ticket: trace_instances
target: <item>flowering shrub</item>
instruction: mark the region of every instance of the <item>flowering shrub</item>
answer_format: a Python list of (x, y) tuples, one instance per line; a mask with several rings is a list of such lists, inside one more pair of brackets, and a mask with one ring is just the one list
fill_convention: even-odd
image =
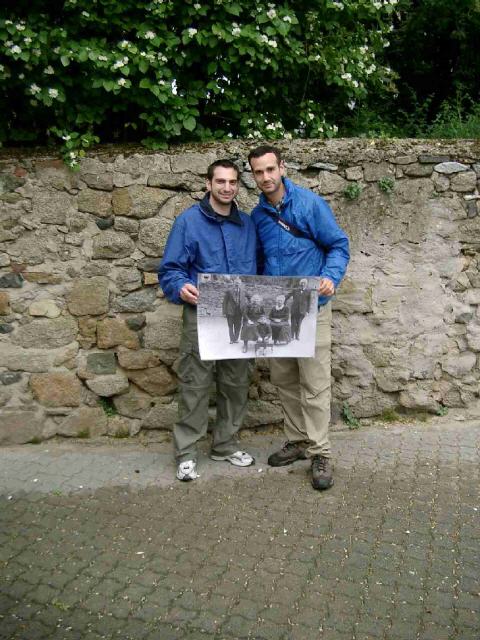
[(56, 3), (34, 3), (22, 9), (23, 3), (6, 3), (0, 19), (0, 69), (2, 121), (0, 125), (0, 141), (7, 144), (61, 142), (67, 162), (74, 167), (82, 150), (95, 142), (139, 140), (151, 148), (160, 148), (170, 141), (203, 140), (238, 136), (252, 138), (319, 137), (336, 135), (339, 118), (357, 107), (372, 92), (384, 92), (393, 89), (393, 72), (379, 62), (383, 50), (388, 44), (398, 0), (306, 0), (260, 4), (252, 0), (151, 0), (64, 0), (62, 12)]

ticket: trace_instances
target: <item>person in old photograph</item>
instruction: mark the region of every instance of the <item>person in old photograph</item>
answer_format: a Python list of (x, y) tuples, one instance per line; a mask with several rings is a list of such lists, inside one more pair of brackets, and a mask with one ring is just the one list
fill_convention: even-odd
[(240, 331), (242, 323), (243, 310), (246, 303), (245, 293), (240, 278), (234, 278), (231, 282), (229, 287), (225, 293), (222, 306), (223, 314), (226, 317), (228, 325), (230, 344), (237, 343), (239, 338)]
[(212, 438), (211, 459), (218, 461), (227, 461), (236, 466), (248, 466), (254, 463), (253, 456), (239, 449), (236, 438), (245, 416), (248, 396), (248, 360), (232, 359), (213, 361), (201, 361), (199, 353), (196, 306), (198, 301), (197, 277), (199, 273), (246, 274), (254, 275), (256, 271), (256, 236), (254, 224), (248, 215), (238, 210), (234, 200), (238, 192), (239, 169), (229, 160), (217, 160), (208, 167), (206, 184), (207, 192), (203, 199), (186, 210), (176, 218), (168, 238), (159, 270), (159, 281), (165, 295), (172, 303), (183, 304), (183, 324), (177, 373), (179, 380), (179, 415), (173, 431), (175, 454), (177, 465), (176, 477), (183, 482), (197, 478), (197, 442), (207, 433), (209, 396), (215, 366), (217, 394), (217, 416)]
[(283, 295), (278, 295), (276, 298), (275, 305), (270, 312), (269, 317), (271, 324), (272, 338), (275, 345), (282, 343), (288, 344), (291, 340), (290, 324), (289, 317), (289, 310), (285, 303), (287, 297)]
[(277, 386), (284, 413), (284, 428), (287, 440), (282, 449), (269, 456), (268, 463), (273, 466), (283, 466), (300, 459), (311, 458), (312, 485), (316, 489), (327, 489), (333, 485), (333, 472), (329, 434), (331, 383), (331, 299), (344, 275), (349, 261), (349, 244), (347, 236), (339, 226), (327, 202), (311, 191), (297, 185), (285, 177), (285, 166), (280, 152), (277, 148), (265, 145), (252, 150), (249, 154), (248, 159), (256, 184), (262, 192), (257, 206), (252, 211), (261, 249), (259, 256), (259, 273), (267, 275), (320, 276), (315, 356), (311, 358), (273, 358), (270, 362), (271, 380)]
[(258, 320), (257, 325), (257, 336), (258, 338), (255, 347), (255, 355), (262, 356), (267, 356), (267, 350), (271, 345), (272, 331), (269, 320), (266, 315), (262, 315)]
[(310, 292), (307, 288), (307, 279), (302, 278), (299, 282), (299, 286), (295, 288), (286, 295), (286, 300), (292, 299), (290, 310), (291, 316), (291, 326), (292, 338), (296, 340), (300, 340), (300, 330), (303, 319), (310, 309)]
[(251, 341), (257, 343), (258, 335), (257, 325), (260, 317), (265, 315), (262, 298), (259, 294), (253, 294), (249, 302), (244, 306), (243, 320), (241, 334), (241, 339), (243, 342), (242, 352), (245, 353), (248, 351), (248, 342)]

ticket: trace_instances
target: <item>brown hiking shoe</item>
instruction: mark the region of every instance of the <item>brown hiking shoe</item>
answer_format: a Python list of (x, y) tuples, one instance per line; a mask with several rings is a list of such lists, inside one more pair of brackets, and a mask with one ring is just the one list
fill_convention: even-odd
[(312, 485), (314, 489), (323, 490), (330, 488), (334, 484), (333, 477), (333, 467), (329, 458), (321, 455), (315, 455), (312, 459)]
[(268, 464), (275, 467), (288, 465), (300, 459), (306, 459), (306, 451), (307, 445), (303, 442), (293, 442), (287, 441), (280, 450), (270, 455), (268, 459)]

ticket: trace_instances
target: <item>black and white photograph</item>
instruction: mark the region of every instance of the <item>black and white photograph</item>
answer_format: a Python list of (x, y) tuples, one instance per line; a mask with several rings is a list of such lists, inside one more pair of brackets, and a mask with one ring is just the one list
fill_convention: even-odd
[(199, 301), (197, 308), (197, 318), (200, 355), (202, 360), (213, 360), (264, 357), (286, 358), (312, 357), (314, 354), (319, 277), (283, 277), (216, 274), (198, 274)]

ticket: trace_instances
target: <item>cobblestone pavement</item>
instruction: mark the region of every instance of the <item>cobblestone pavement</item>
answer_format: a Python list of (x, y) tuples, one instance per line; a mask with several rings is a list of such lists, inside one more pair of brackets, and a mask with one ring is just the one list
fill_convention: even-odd
[(459, 423), (444, 420), (439, 424), (372, 427), (333, 434), (337, 482), (329, 492), (314, 492), (309, 482), (306, 461), (281, 469), (266, 468), (266, 456), (282, 441), (279, 435), (247, 435), (242, 445), (258, 454), (255, 468), (237, 469), (201, 458), (201, 478), (193, 483), (174, 482), (169, 443), (147, 445), (115, 442), (109, 445), (48, 443), (0, 449), (0, 639), (61, 640), (112, 638), (143, 640), (267, 639), (284, 640), (336, 640), (380, 638), (384, 640), (479, 640), (480, 634), (479, 422)]

